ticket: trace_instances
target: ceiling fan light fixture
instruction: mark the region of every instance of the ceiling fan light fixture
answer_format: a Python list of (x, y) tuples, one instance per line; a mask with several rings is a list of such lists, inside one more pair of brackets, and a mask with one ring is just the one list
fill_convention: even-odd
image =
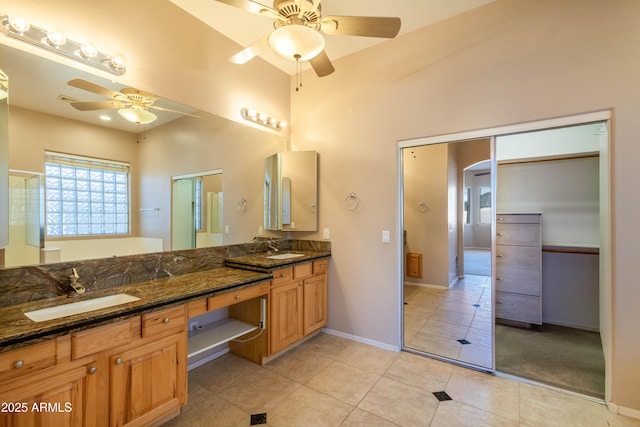
[(117, 110), (118, 114), (127, 120), (133, 123), (140, 124), (147, 124), (152, 122), (158, 119), (156, 115), (146, 110), (138, 108), (130, 107), (132, 108), (122, 108)]
[(294, 24), (280, 27), (274, 30), (269, 37), (269, 42), (274, 51), (284, 58), (293, 61), (308, 61), (318, 55), (325, 48), (325, 41), (321, 34), (315, 29), (302, 25)]

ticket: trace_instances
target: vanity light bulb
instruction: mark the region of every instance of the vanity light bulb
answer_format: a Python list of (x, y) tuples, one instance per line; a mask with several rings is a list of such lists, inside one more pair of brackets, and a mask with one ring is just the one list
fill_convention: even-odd
[(266, 114), (262, 113), (261, 112), (258, 116), (258, 120), (259, 120), (264, 123), (267, 123), (269, 118), (268, 117)]
[(97, 49), (93, 46), (88, 44), (82, 44), (80, 48), (80, 54), (83, 58), (88, 59), (94, 58), (96, 57), (98, 53)]
[(120, 69), (124, 68), (124, 59), (120, 56), (115, 56), (110, 59), (108, 63), (109, 66), (115, 69)]
[(256, 118), (258, 114), (256, 110), (250, 109), (247, 112), (248, 117), (255, 119)]
[(60, 32), (56, 31), (49, 31), (45, 40), (46, 41), (44, 42), (53, 47), (58, 47), (64, 45), (66, 42), (66, 38)]
[(9, 17), (9, 24), (14, 31), (20, 34), (27, 32), (30, 28), (30, 24), (23, 18), (19, 16), (13, 16)]

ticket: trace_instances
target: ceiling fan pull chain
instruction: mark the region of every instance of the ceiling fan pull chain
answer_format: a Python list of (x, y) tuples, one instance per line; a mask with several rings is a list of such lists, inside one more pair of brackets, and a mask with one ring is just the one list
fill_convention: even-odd
[(301, 74), (301, 65), (300, 61), (301, 55), (295, 53), (294, 57), (296, 60), (296, 91), (300, 91), (298, 90), (302, 87)]

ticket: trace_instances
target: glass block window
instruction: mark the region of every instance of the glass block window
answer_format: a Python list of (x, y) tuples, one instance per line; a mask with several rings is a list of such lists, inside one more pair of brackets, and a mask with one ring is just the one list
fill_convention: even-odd
[(129, 233), (129, 164), (125, 163), (45, 151), (45, 199), (46, 237), (84, 236), (89, 235), (116, 235)]

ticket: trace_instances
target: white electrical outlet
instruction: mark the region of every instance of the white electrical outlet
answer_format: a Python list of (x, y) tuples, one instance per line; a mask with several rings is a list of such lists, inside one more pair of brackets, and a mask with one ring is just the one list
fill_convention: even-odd
[(189, 325), (189, 330), (191, 330), (191, 331), (200, 329), (198, 321), (191, 321)]
[(260, 235), (260, 236), (264, 234), (264, 228), (262, 225), (258, 227), (258, 235)]
[(225, 235), (226, 234), (230, 233), (229, 232), (229, 225), (225, 225), (224, 228)]
[(390, 241), (390, 231), (388, 230), (383, 230), (382, 233), (382, 242), (385, 243), (389, 243)]
[(330, 232), (329, 228), (324, 228), (323, 231), (323, 239), (330, 239)]

